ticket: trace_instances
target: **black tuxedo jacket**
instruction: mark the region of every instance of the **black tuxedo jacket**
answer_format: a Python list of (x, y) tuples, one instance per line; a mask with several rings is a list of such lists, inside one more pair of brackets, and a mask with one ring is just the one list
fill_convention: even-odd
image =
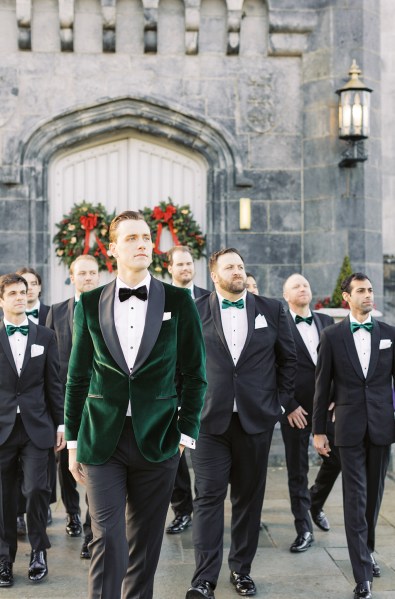
[(209, 295), (211, 292), (203, 288), (197, 287), (199, 286), (194, 285), (193, 287), (193, 291), (195, 300), (206, 295)]
[[(287, 413), (294, 411), (298, 406), (302, 406), (308, 413), (306, 417), (309, 426), (311, 425), (313, 408), (313, 403), (315, 388), (315, 374), (316, 366), (312, 360), (309, 352), (291, 313), (288, 310), (287, 315), (291, 330), (294, 339), (297, 356), (297, 373), (295, 383), (295, 395), (293, 400), (288, 405)], [(334, 324), (333, 318), (327, 315), (319, 313), (312, 313), (314, 322), (317, 328), (319, 338), (324, 328)]]
[(331, 383), (333, 379), (335, 408), (335, 445), (340, 446), (353, 446), (361, 442), (368, 430), (371, 442), (376, 445), (388, 445), (395, 441), (395, 426), (392, 393), (392, 385), (395, 374), (395, 328), (372, 318), (374, 324), (371, 335), (371, 356), (366, 380), (363, 375), (350, 326), (350, 321), (348, 317), (341, 322), (325, 329), (321, 335), (316, 372), (316, 388), (313, 413), (313, 433), (324, 435)]
[[(220, 434), (226, 431), (230, 423), (235, 397), (242, 427), (249, 434), (259, 433), (269, 429), (279, 420), (282, 412), (281, 405), (286, 406), (293, 396), (296, 371), (296, 355), (293, 339), (284, 309), (279, 301), (254, 295), (247, 292), (246, 306), (248, 323), (247, 339), (237, 364), (234, 365), (223, 331), (218, 297), (215, 291), (195, 301), (202, 321), (207, 357), (207, 374), (208, 386), (201, 419), (201, 432)], [(255, 328), (255, 319), (260, 314), (266, 318), (268, 327)]]
[(40, 307), (39, 311), (38, 324), (44, 326), (46, 326), (46, 321), (50, 308), (49, 306), (44, 304), (40, 302)]
[[(22, 370), (19, 377), (17, 372), (8, 337), (3, 321), (0, 325), (0, 446), (6, 442), (14, 426), (18, 404), (26, 432), (34, 444), (41, 449), (53, 447), (55, 443), (55, 434), (57, 426), (64, 423), (63, 408), (63, 394), (59, 374), (58, 352), (54, 333), (45, 327), (29, 322), (29, 330), (25, 355)], [(43, 347), (41, 355), (32, 355), (32, 345)]]
[(57, 304), (52, 305), (48, 313), (45, 325), (55, 331), (59, 354), (60, 370), (60, 378), (65, 389), (67, 378), (67, 374), (72, 345), (72, 340), (74, 313), (75, 298), (74, 297)]

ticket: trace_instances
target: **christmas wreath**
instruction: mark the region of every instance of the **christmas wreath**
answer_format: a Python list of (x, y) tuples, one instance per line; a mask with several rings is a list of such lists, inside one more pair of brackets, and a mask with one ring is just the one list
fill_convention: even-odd
[(62, 263), (69, 267), (72, 262), (80, 255), (89, 254), (93, 255), (98, 261), (100, 271), (107, 270), (112, 273), (113, 267), (113, 263), (106, 250), (105, 244), (108, 244), (108, 231), (110, 223), (115, 214), (107, 214), (105, 207), (101, 204), (95, 205), (84, 201), (79, 204), (75, 204), (69, 214), (64, 216), (63, 220), (55, 225), (59, 230), (54, 236), (53, 241), (56, 246), (56, 254)]
[(154, 245), (151, 269), (157, 273), (163, 274), (167, 274), (167, 252), (162, 252), (160, 248), (161, 235), (164, 227), (168, 228), (171, 234), (174, 245), (181, 245), (189, 248), (194, 259), (198, 260), (204, 255), (203, 251), (206, 244), (206, 240), (199, 226), (194, 219), (189, 205), (184, 205), (180, 206), (173, 204), (170, 197), (167, 203), (163, 201), (153, 208), (144, 208), (143, 213), (145, 219), (150, 228)]

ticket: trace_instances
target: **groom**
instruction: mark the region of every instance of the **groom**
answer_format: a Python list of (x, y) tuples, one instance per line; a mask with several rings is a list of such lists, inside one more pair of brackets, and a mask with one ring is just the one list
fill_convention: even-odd
[[(68, 441), (70, 469), (77, 481), (86, 485), (91, 513), (93, 537), (90, 547), (92, 556), (89, 580), (89, 599), (152, 599), (154, 577), (159, 557), (165, 520), (180, 456), (185, 446), (194, 447), (199, 431), (199, 421), (205, 393), (205, 351), (199, 317), (192, 298), (184, 291), (156, 280), (148, 273), (153, 247), (149, 228), (139, 212), (127, 211), (115, 217), (110, 226), (110, 251), (117, 261), (117, 279), (105, 286), (83, 294), (75, 310), (73, 347), (69, 367), (65, 411), (66, 437)], [(175, 380), (176, 365), (182, 373), (182, 385), (179, 411)]]

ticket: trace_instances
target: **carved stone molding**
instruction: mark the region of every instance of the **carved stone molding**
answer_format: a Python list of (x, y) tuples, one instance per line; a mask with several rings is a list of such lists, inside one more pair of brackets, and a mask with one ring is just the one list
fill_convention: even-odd
[(240, 35), (241, 21), (243, 17), (243, 6), (244, 0), (226, 0), (228, 12), (228, 18), (227, 29), (228, 33), (227, 44), (227, 55), (238, 55), (240, 48)]
[(59, 13), (60, 35), (61, 51), (73, 51), (74, 47), (73, 27), (74, 25), (74, 15), (75, 5), (74, 7), (75, 0), (59, 0)]
[(185, 8), (185, 51), (187, 55), (195, 55), (198, 53), (199, 41), (200, 17), (200, 10), (201, 0), (184, 0)]
[(116, 48), (116, 0), (101, 0), (102, 7), (103, 29), (103, 52), (115, 52)]
[(31, 50), (31, 29), (32, 7), (32, 0), (16, 0), (16, 14), (18, 29), (18, 46), (20, 50)]
[(157, 53), (157, 37), (158, 15), (158, 10), (159, 0), (142, 0), (144, 9), (144, 53)]
[(309, 34), (313, 31), (317, 23), (317, 13), (314, 11), (304, 11), (290, 10), (286, 11), (274, 10), (269, 10), (269, 55), (274, 56), (301, 56), (307, 49), (308, 38)]

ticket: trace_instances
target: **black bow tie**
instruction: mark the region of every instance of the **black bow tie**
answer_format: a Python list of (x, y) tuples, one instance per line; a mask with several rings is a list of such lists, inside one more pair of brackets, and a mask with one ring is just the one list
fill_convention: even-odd
[(31, 316), (37, 319), (39, 316), (39, 311), (38, 309), (34, 309), (32, 310), (26, 310), (26, 314), (27, 316)]
[(296, 315), (295, 318), (295, 323), (298, 324), (302, 322), (304, 322), (308, 324), (309, 325), (311, 325), (313, 321), (313, 317), (311, 316), (305, 318), (298, 315)]
[(124, 288), (119, 288), (119, 300), (122, 302), (128, 299), (132, 296), (135, 296), (142, 301), (146, 301), (148, 297), (147, 287), (145, 285), (136, 289)]

